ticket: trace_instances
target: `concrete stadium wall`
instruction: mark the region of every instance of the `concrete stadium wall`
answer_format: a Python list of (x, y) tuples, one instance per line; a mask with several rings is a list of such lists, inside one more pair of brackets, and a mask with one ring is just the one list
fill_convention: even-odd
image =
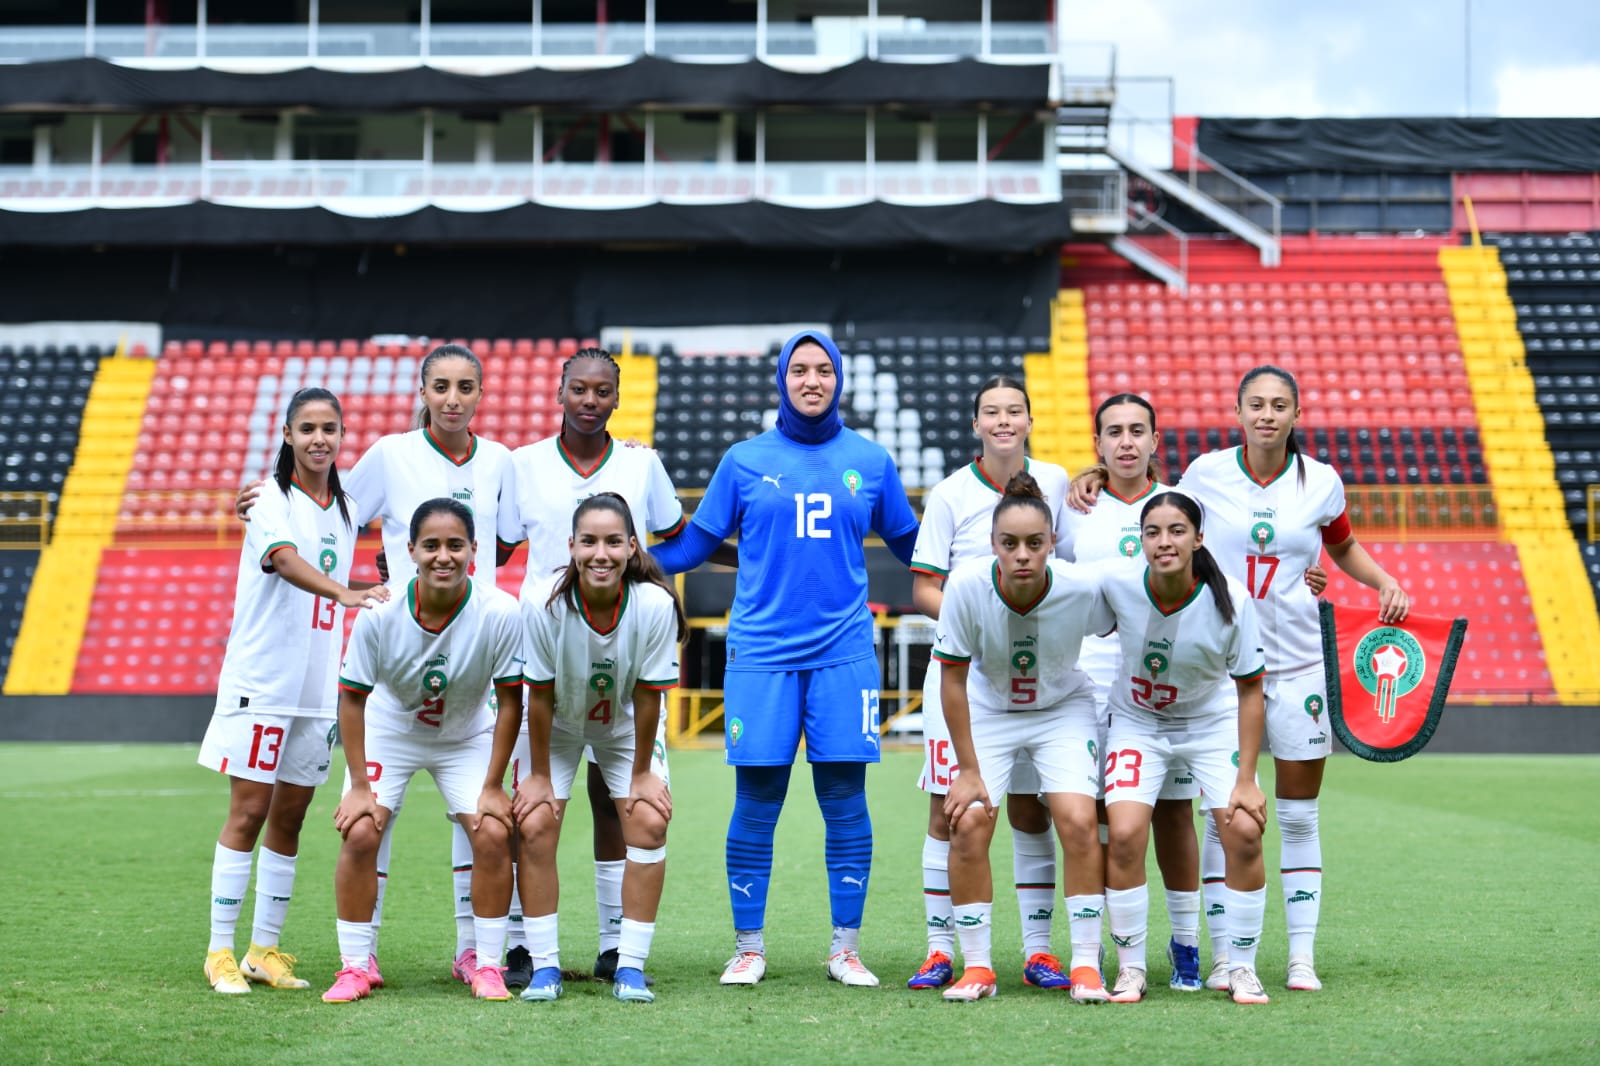
[[(210, 697), (167, 697), (151, 696), (95, 697), (68, 696), (64, 697), (7, 697), (0, 700), (0, 741), (48, 741), (198, 743), (204, 733), (214, 703)], [(1435, 754), (1600, 754), (1600, 707), (1498, 706), (1456, 705), (1448, 708), (1426, 753)]]

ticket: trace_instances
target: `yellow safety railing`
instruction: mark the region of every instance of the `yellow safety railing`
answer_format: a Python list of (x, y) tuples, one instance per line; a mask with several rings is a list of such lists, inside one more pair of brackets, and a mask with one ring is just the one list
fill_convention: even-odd
[(1443, 486), (1398, 485), (1394, 486), (1348, 486), (1346, 492), (1348, 515), (1356, 531), (1365, 538), (1396, 541), (1503, 540), (1504, 536), (1493, 488), (1488, 485)]
[(51, 498), (48, 493), (32, 492), (2, 492), (0, 496), (0, 550), (41, 550), (50, 542), (52, 512)]
[(1597, 530), (1600, 526), (1597, 522), (1597, 512), (1600, 512), (1600, 484), (1589, 484), (1586, 488), (1587, 532), (1587, 542), (1592, 544), (1597, 541)]

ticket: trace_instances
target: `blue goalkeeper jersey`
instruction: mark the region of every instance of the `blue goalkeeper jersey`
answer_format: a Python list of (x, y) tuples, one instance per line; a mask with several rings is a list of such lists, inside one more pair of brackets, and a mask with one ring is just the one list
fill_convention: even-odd
[(892, 459), (885, 449), (846, 428), (823, 444), (800, 444), (774, 430), (732, 446), (721, 460), (691, 521), (721, 540), (737, 534), (739, 561), (727, 643), (727, 670), (808, 670), (858, 659), (872, 654), (872, 619), (866, 606), (868, 585), (864, 543), (871, 531), (886, 539), (914, 532), (917, 522)]

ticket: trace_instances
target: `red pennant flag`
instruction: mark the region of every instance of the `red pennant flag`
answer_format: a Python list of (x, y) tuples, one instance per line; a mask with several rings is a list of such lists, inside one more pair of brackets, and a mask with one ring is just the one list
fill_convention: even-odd
[(1411, 614), (1401, 623), (1381, 623), (1376, 608), (1348, 608), (1323, 600), (1320, 605), (1325, 674), (1332, 728), (1342, 743), (1356, 755), (1375, 762), (1395, 762), (1412, 756), (1429, 742), (1440, 720), (1467, 627), (1467, 620), (1434, 618)]

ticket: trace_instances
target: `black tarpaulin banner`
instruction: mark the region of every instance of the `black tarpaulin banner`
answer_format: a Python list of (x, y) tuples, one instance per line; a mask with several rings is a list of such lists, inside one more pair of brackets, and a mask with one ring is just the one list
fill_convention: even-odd
[(1464, 171), (1515, 170), (1600, 172), (1600, 119), (1429, 118), (1317, 119), (1273, 118), (1201, 118), (1196, 143), (1202, 154), (1240, 172), (1323, 170), (1369, 171), (1376, 170)]
[(820, 72), (790, 72), (759, 62), (691, 63), (646, 56), (617, 67), (582, 70), (530, 69), (490, 75), (471, 75), (424, 67), (374, 72), (342, 72), (309, 67), (272, 73), (241, 73), (208, 69), (150, 70), (123, 66), (92, 58), (0, 66), (0, 110), (87, 108), (145, 112), (207, 108), (271, 109), (304, 106), (347, 112), (412, 111), (426, 107), (479, 111), (538, 106), (568, 107), (591, 111), (616, 111), (645, 105), (742, 109), (788, 104), (811, 108), (900, 107), (916, 110), (968, 109), (979, 106), (1028, 111), (1049, 107), (1049, 64), (997, 64), (971, 59), (937, 63), (900, 63), (864, 59)]

